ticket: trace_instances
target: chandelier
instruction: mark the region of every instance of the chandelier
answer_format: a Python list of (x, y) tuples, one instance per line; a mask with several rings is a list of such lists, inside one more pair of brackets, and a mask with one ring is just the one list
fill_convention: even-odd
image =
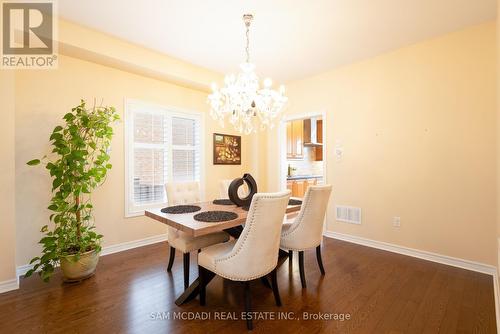
[(213, 118), (220, 122), (221, 126), (224, 126), (224, 121), (227, 115), (231, 124), (241, 133), (249, 134), (256, 131), (258, 127), (262, 130), (268, 128), (272, 129), (274, 126), (273, 120), (279, 115), (288, 99), (284, 94), (285, 89), (283, 85), (280, 86), (278, 91), (271, 89), (272, 81), (270, 78), (266, 78), (263, 82), (262, 88), (259, 84), (259, 80), (254, 71), (256, 66), (250, 62), (249, 41), (249, 29), (254, 16), (250, 14), (244, 14), (243, 19), (246, 29), (246, 61), (240, 65), (241, 71), (237, 76), (233, 74), (226, 75), (224, 81), (225, 86), (219, 89), (216, 83), (212, 83), (212, 92), (208, 97), (208, 102), (211, 108), (210, 113)]

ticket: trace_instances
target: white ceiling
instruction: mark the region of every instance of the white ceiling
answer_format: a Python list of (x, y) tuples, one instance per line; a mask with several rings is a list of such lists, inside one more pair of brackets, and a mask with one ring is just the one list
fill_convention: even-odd
[(425, 39), (489, 20), (494, 20), (496, 16), (496, 0), (266, 0), (96, 0), (74, 1), (64, 0), (58, 2), (60, 15), (69, 20), (204, 67), (224, 73), (238, 71), (238, 66), (244, 59), (244, 28), (241, 18), (244, 13), (252, 13), (255, 17), (251, 30), (251, 61), (257, 65), (257, 71), (260, 76), (270, 76), (276, 80), (284, 82), (311, 75)]

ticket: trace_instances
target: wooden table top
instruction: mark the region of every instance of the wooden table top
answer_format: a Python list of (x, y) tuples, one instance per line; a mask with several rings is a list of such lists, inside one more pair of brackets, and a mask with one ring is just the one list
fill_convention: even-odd
[[(244, 224), (245, 223), (248, 212), (235, 205), (216, 205), (211, 202), (194, 203), (188, 205), (196, 205), (201, 207), (201, 210), (192, 213), (176, 214), (163, 213), (160, 208), (151, 209), (145, 210), (145, 215), (157, 221), (175, 228), (195, 237), (219, 231)], [(237, 218), (229, 221), (212, 223), (196, 221), (193, 216), (204, 211), (227, 211), (236, 213), (238, 216)], [(300, 210), (301, 205), (288, 205), (285, 213), (292, 213)]]

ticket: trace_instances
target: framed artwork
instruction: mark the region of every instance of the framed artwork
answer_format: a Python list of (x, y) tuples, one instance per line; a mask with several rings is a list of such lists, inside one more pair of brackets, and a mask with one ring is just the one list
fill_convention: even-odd
[(237, 136), (222, 134), (214, 133), (213, 138), (213, 161), (214, 165), (241, 165), (241, 136)]

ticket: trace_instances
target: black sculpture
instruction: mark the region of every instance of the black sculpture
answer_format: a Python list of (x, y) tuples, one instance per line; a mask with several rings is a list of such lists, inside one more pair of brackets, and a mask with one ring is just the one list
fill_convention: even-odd
[[(230, 200), (235, 204), (240, 207), (249, 207), (251, 203), (253, 197), (257, 191), (257, 185), (255, 179), (251, 175), (246, 173), (242, 178), (238, 178), (232, 181), (228, 189), (228, 195)], [(249, 191), (248, 195), (244, 199), (240, 199), (238, 194), (238, 190), (241, 185), (243, 185), (243, 181), (247, 184)]]

